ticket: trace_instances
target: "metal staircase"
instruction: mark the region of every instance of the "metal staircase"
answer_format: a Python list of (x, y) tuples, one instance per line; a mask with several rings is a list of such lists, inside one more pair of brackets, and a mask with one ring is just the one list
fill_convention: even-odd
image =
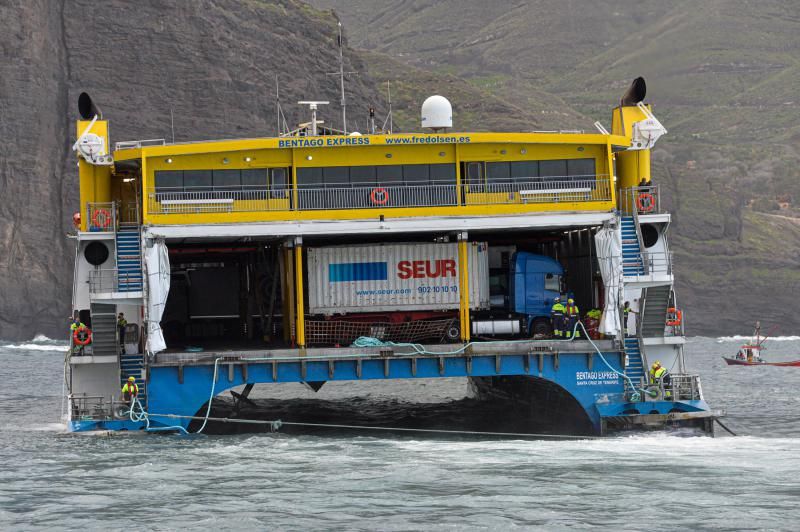
[(650, 287), (645, 290), (643, 294), (644, 307), (641, 311), (640, 322), (641, 327), (640, 336), (645, 337), (664, 337), (667, 315), (667, 310), (670, 304), (671, 292), (671, 286), (667, 285)]
[[(634, 385), (639, 385), (645, 375), (645, 360), (641, 348), (639, 338), (635, 337), (626, 337), (624, 340), (624, 349), (627, 356), (627, 364), (625, 368), (625, 374), (633, 381)], [(630, 382), (626, 380), (625, 385), (626, 393), (632, 392)]]
[(115, 305), (91, 303), (92, 354), (95, 356), (117, 356), (119, 349), (117, 335), (117, 330), (115, 309)]
[(121, 225), (116, 234), (117, 269), (118, 289), (119, 292), (132, 292), (141, 291), (143, 284), (141, 260), (140, 233), (138, 225)]
[(634, 216), (621, 216), (621, 223), (622, 257), (623, 267), (623, 274), (626, 276), (637, 276), (645, 273), (644, 264), (641, 251), (640, 240)]

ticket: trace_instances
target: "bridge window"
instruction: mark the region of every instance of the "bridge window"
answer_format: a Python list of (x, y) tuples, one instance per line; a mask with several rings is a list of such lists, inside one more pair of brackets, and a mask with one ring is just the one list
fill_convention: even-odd
[(355, 186), (373, 186), (377, 183), (376, 176), (377, 172), (375, 166), (355, 166), (350, 168), (350, 181)]
[(515, 161), (510, 163), (510, 169), (511, 179), (516, 182), (532, 181), (539, 177), (539, 161)]
[(500, 183), (509, 183), (511, 178), (510, 163), (506, 162), (490, 162), (486, 164), (487, 184)]
[(377, 182), (385, 185), (388, 184), (397, 184), (403, 182), (403, 167), (400, 165), (388, 165), (384, 166), (379, 166), (375, 167), (376, 171), (376, 176)]
[(212, 176), (213, 182), (213, 187), (214, 191), (237, 191), (241, 190), (241, 170), (213, 170)]
[(560, 181), (565, 180), (567, 173), (567, 160), (547, 160), (539, 161), (540, 175), (543, 177), (545, 181)]
[(595, 159), (591, 158), (587, 158), (583, 159), (573, 159), (567, 160), (567, 176), (576, 177), (582, 179), (594, 179), (595, 175)]
[(183, 192), (183, 171), (157, 171), (155, 174), (155, 187), (157, 192)]
[(197, 191), (210, 190), (213, 186), (212, 170), (184, 170), (183, 184), (185, 191), (190, 191), (192, 190)]

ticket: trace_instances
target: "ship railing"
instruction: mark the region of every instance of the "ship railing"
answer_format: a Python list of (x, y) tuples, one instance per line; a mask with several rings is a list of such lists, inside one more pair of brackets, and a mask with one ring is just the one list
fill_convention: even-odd
[(86, 206), (86, 217), (87, 230), (90, 232), (115, 232), (117, 225), (117, 207), (115, 202), (89, 202)]
[(158, 139), (149, 139), (115, 142), (115, 150), (136, 149), (148, 146), (162, 146), (166, 144), (165, 139), (162, 138)]
[(142, 291), (142, 277), (141, 273), (120, 272), (115, 268), (97, 268), (89, 271), (89, 290), (90, 294), (105, 294), (119, 292)]
[(534, 177), (474, 182), (467, 181), (458, 186), (451, 180), (426, 180), (424, 184), (389, 182), (378, 184), (335, 184), (308, 186), (300, 184), (295, 190), (287, 186), (271, 187), (157, 187), (148, 192), (148, 213), (157, 214), (216, 213), (275, 211), (280, 212), (325, 210), (488, 205), (610, 201), (612, 197), (611, 184), (608, 175), (592, 175), (590, 176)]
[(641, 215), (658, 214), (662, 214), (661, 198), (659, 185), (645, 185), (623, 189), (622, 188), (619, 201), (620, 203), (620, 209), (623, 215), (632, 215), (636, 214)]
[(468, 182), (461, 184), (463, 205), (526, 204), (608, 201), (612, 199), (609, 179), (607, 175), (593, 175), (533, 177), (506, 179), (490, 179), (483, 183)]
[(699, 375), (687, 374), (670, 374), (670, 385), (662, 385), (665, 391), (671, 391), (670, 398), (675, 401), (686, 400), (702, 400), (702, 392), (700, 386), (700, 379)]
[(673, 253), (670, 251), (666, 252), (662, 251), (652, 252), (646, 250), (629, 257), (623, 257), (623, 266), (626, 278), (637, 278), (656, 275), (666, 275), (668, 276), (673, 274)]
[(72, 395), (69, 397), (71, 405), (73, 419), (107, 419), (113, 417), (114, 407), (120, 403), (112, 397), (89, 395)]

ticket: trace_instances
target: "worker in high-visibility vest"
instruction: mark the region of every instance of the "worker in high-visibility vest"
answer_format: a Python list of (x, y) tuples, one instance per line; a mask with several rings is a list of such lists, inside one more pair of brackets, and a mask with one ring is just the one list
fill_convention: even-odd
[(569, 298), (565, 307), (565, 312), (564, 312), (566, 324), (566, 338), (571, 338), (574, 332), (576, 338), (580, 337), (580, 330), (575, 328), (579, 319), (579, 310), (573, 299)]
[(565, 307), (561, 302), (561, 298), (557, 296), (554, 300), (553, 306), (551, 308), (551, 318), (554, 336), (558, 338), (562, 337), (563, 333)]
[(130, 376), (125, 384), (122, 388), (122, 395), (124, 400), (128, 402), (132, 402), (138, 395), (138, 386), (135, 381), (135, 377)]
[(668, 371), (661, 364), (657, 359), (653, 364), (649, 372), (650, 380), (650, 384), (654, 385), (663, 386), (665, 393), (665, 397), (671, 397), (671, 391), (668, 386), (671, 384), (671, 379)]

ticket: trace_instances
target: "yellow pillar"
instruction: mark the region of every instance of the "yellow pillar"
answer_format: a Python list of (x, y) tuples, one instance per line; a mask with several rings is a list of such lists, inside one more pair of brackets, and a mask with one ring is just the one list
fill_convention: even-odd
[(468, 234), (465, 232), (461, 232), (458, 237), (459, 280), (460, 302), (460, 328), (462, 341), (466, 342), (470, 342), (470, 320), (469, 281), (469, 264), (468, 266), (469, 249)]
[[(650, 149), (630, 150), (616, 153), (617, 165), (618, 187), (622, 189), (636, 187), (642, 179), (649, 183), (651, 178), (650, 169)], [(630, 140), (633, 133), (633, 124), (648, 118), (641, 109), (635, 106), (616, 107), (612, 113), (612, 134), (625, 136)], [(647, 106), (648, 111), (651, 106)]]
[(302, 237), (297, 237), (295, 241), (294, 255), (295, 257), (295, 287), (296, 309), (296, 323), (297, 345), (301, 348), (305, 348), (304, 313), (304, 297), (303, 282)]

